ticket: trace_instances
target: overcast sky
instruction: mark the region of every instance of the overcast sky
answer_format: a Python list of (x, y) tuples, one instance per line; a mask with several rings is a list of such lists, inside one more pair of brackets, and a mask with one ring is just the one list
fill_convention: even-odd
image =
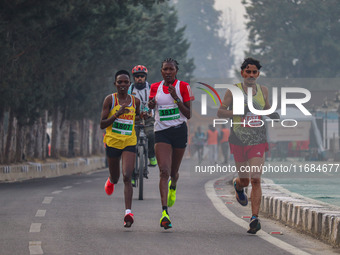
[[(238, 42), (235, 53), (236, 57), (236, 62), (241, 61), (243, 60), (244, 56), (243, 52), (246, 48), (247, 40), (247, 34), (245, 26), (245, 21), (246, 21), (244, 17), (245, 13), (245, 9), (241, 2), (241, 0), (215, 0), (215, 8), (224, 12), (225, 14), (226, 12), (227, 14), (229, 7), (231, 11), (236, 23), (237, 28), (236, 30), (240, 31), (239, 35), (235, 36), (237, 37), (239, 42)], [(238, 66), (238, 63), (235, 64)]]

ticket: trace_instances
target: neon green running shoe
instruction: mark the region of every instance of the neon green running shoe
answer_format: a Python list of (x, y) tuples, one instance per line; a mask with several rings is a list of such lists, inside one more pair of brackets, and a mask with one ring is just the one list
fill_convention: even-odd
[(133, 177), (131, 180), (131, 183), (134, 188), (135, 186), (136, 188), (136, 181)]
[(168, 186), (168, 196), (167, 203), (168, 207), (172, 207), (174, 204), (176, 200), (176, 190), (174, 190), (170, 188), (171, 184), (171, 180), (170, 179)]
[(160, 220), (160, 227), (164, 227), (162, 228), (167, 229), (172, 228), (171, 222), (169, 216), (166, 212), (167, 211), (163, 210), (161, 219)]
[(154, 167), (157, 165), (157, 161), (156, 157), (153, 157), (149, 158), (150, 163), (149, 166)]

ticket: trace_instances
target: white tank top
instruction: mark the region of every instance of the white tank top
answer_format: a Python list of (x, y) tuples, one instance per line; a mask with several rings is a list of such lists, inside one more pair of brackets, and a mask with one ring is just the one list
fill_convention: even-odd
[[(174, 100), (170, 94), (164, 94), (163, 88), (164, 80), (158, 87), (157, 92), (155, 97), (156, 103), (155, 123), (154, 130), (157, 131), (163, 130), (172, 127), (177, 126), (187, 121), (187, 118), (182, 114)], [(175, 86), (176, 93), (182, 102), (183, 100), (180, 91), (180, 81), (178, 80)]]

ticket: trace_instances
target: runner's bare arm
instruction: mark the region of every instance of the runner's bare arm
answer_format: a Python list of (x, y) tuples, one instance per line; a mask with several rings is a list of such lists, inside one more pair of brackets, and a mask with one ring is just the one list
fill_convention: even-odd
[(233, 116), (233, 112), (232, 110), (228, 110), (229, 106), (231, 105), (233, 100), (231, 91), (229, 90), (227, 90), (227, 91), (222, 102), (222, 104), (219, 109), (217, 113), (217, 116), (220, 118), (232, 118)]
[(155, 97), (154, 97), (148, 101), (148, 106), (150, 109), (154, 109), (156, 105)]
[(107, 117), (109, 116), (110, 110), (112, 106), (112, 95), (108, 95), (104, 100), (101, 115), (100, 127), (101, 129), (105, 129), (107, 127), (111, 125), (116, 118), (115, 116), (111, 116), (108, 120)]
[(265, 100), (265, 103), (264, 110), (270, 109), (271, 106), (269, 102), (268, 92), (268, 88), (264, 86), (261, 85), (261, 89)]
[(177, 104), (179, 109), (184, 116), (188, 119), (192, 118), (191, 117), (191, 101), (188, 101), (184, 103), (182, 101)]
[(182, 114), (188, 119), (192, 118), (191, 117), (191, 101), (184, 102), (184, 103), (180, 100), (179, 99), (178, 95), (177, 95), (175, 87), (171, 86), (169, 86), (168, 90), (170, 94), (173, 98), (173, 99), (178, 101), (177, 105)]
[[(264, 86), (261, 86), (262, 91), (264, 96), (265, 102), (264, 110), (270, 109), (271, 107), (270, 103), (269, 102), (269, 98), (268, 93), (269, 95), (268, 88)], [(266, 116), (268, 116), (268, 117), (277, 121), (279, 118), (280, 120), (280, 115), (276, 112), (274, 112), (272, 113)]]

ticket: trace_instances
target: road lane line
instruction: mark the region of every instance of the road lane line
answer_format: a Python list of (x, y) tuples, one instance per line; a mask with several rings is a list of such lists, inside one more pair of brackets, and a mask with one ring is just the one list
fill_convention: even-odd
[(60, 190), (56, 190), (58, 191), (53, 191), (52, 194), (59, 194), (63, 192)]
[(42, 242), (40, 241), (30, 241), (29, 244), (29, 250), (31, 255), (38, 255), (43, 254), (43, 251), (41, 247)]
[(65, 190), (68, 189), (72, 188), (72, 186), (64, 186), (66, 187), (61, 188)]
[(37, 233), (41, 231), (41, 227), (42, 223), (31, 223), (30, 229), (29, 232), (32, 233)]
[[(217, 196), (214, 188), (214, 184), (217, 179), (209, 181), (205, 184), (205, 191), (208, 197), (211, 201), (216, 209), (218, 211), (226, 218), (231, 221), (245, 229), (248, 230), (249, 227), (247, 222), (243, 220), (231, 212), (225, 205), (222, 200), (218, 197)], [(294, 246), (291, 245), (268, 234), (262, 230), (261, 230), (257, 232), (256, 236), (257, 236), (270, 243), (278, 247), (283, 250), (295, 255), (309, 255), (309, 253), (303, 251)]]
[(50, 204), (52, 201), (53, 197), (44, 197), (44, 199), (42, 203), (45, 204)]
[(37, 210), (37, 212), (35, 216), (36, 217), (45, 217), (46, 211), (47, 210)]

